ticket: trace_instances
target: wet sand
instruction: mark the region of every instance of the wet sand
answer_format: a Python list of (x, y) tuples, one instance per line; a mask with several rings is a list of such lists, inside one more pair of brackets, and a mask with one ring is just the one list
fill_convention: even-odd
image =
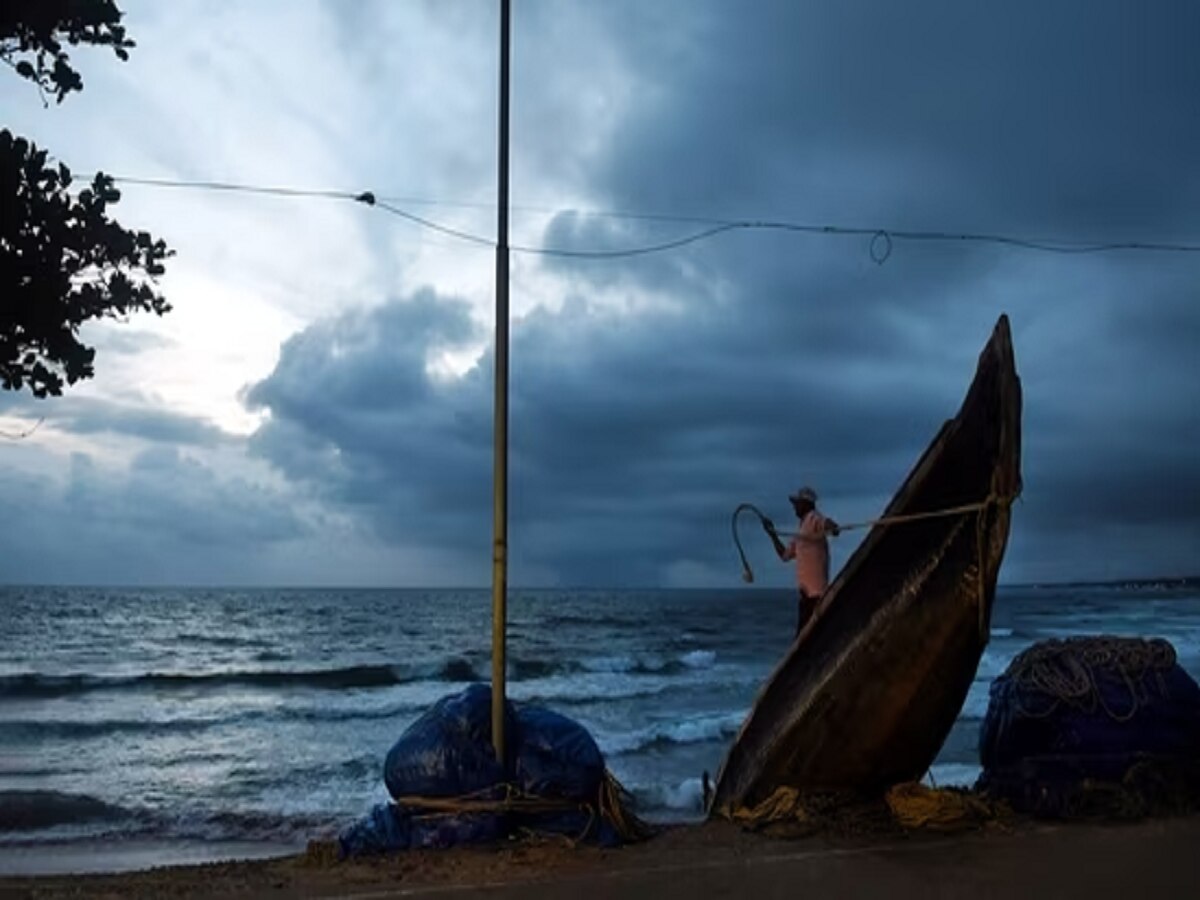
[(644, 844), (612, 850), (566, 847), (560, 844), (513, 844), (501, 848), (417, 852), (339, 864), (317, 852), (267, 860), (225, 862), (102, 875), (65, 875), (0, 879), (0, 897), (165, 897), (346, 897), (369, 898), (480, 895), (499, 898), (561, 898), (571, 900), (610, 897), (779, 898), (861, 896), (900, 900), (929, 897), (1012, 898), (1038, 897), (1137, 900), (1131, 892), (1154, 892), (1165, 897), (1200, 897), (1200, 817), (1115, 825), (1022, 826), (1015, 830), (992, 829), (956, 836), (892, 835), (863, 840), (816, 837), (792, 840), (773, 839), (717, 823), (671, 828)]

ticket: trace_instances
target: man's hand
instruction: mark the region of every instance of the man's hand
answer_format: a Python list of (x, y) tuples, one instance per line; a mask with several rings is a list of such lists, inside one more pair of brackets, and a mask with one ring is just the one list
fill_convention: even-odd
[(775, 525), (771, 519), (763, 516), (762, 521), (762, 525), (765, 532), (769, 535), (774, 536), (776, 533), (776, 529)]

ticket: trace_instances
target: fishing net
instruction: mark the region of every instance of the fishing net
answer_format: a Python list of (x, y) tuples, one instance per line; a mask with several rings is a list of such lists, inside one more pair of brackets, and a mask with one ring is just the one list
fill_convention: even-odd
[(802, 791), (792, 787), (781, 786), (765, 799), (751, 807), (736, 808), (731, 817), (734, 822), (749, 830), (763, 833), (773, 837), (803, 837), (813, 834), (855, 835), (885, 832), (895, 828), (886, 808), (875, 798), (867, 798), (842, 792)]
[(919, 783), (904, 783), (892, 787), (882, 796), (868, 796), (843, 792), (801, 791), (791, 787), (780, 787), (764, 800), (752, 807), (738, 810), (732, 815), (733, 821), (748, 829), (776, 837), (801, 837), (817, 834), (846, 837), (925, 830), (947, 832), (975, 829), (1010, 818), (1012, 813), (1005, 804), (965, 789), (929, 787)]
[(989, 795), (1004, 798), (1017, 809), (1037, 816), (1067, 818), (1098, 816), (1127, 818), (1200, 809), (1200, 687), (1177, 663), (1174, 648), (1165, 640), (1101, 636), (1042, 641), (1018, 655), (990, 689), (989, 708), (980, 733), (980, 756), (984, 771), (977, 786)]
[(885, 796), (885, 801), (896, 822), (906, 830), (925, 830), (949, 832), (978, 828), (1010, 817), (1011, 812), (1003, 802), (998, 803), (987, 797), (966, 789), (929, 787), (920, 783), (912, 782), (893, 786)]

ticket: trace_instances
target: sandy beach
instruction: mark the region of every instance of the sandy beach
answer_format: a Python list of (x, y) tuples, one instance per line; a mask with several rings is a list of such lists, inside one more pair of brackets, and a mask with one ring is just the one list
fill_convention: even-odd
[(0, 898), (111, 897), (340, 897), (375, 898), (481, 894), (498, 898), (703, 897), (793, 897), (819, 891), (822, 896), (955, 897), (1125, 898), (1131, 890), (1180, 897), (1195, 896), (1200, 889), (1200, 817), (1114, 825), (1031, 825), (954, 835), (891, 835), (868, 840), (815, 837), (792, 840), (769, 838), (720, 823), (674, 827), (643, 844), (612, 850), (567, 847), (557, 844), (515, 844), (502, 848), (409, 853), (339, 864), (314, 852), (275, 859), (224, 862), (101, 875), (70, 875), (0, 879)]

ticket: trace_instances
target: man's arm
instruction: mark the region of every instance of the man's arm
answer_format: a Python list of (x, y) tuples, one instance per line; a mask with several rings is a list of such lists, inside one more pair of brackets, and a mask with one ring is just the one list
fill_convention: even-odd
[(762, 523), (764, 530), (770, 538), (774, 546), (776, 552), (781, 561), (786, 561), (791, 558), (793, 554), (789, 553), (790, 545), (786, 547), (781, 541), (778, 535), (773, 521), (768, 518), (764, 518)]

